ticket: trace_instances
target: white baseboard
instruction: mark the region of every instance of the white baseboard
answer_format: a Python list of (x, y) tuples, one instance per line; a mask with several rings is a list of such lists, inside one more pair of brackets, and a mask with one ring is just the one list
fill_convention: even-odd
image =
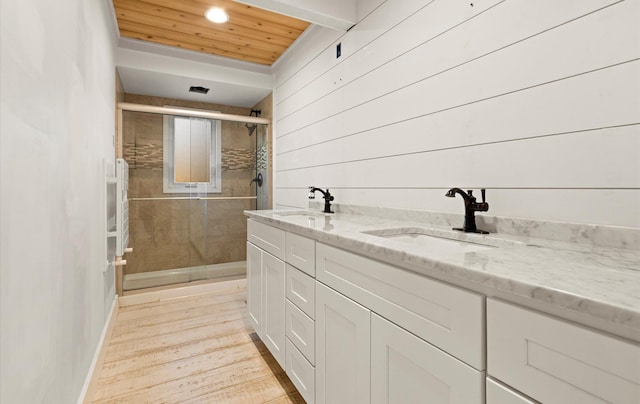
[(119, 307), (117, 294), (115, 296), (110, 309), (109, 315), (105, 324), (92, 361), (85, 380), (82, 390), (78, 399), (78, 404), (89, 403), (91, 402), (97, 388), (101, 371), (106, 353), (109, 340), (115, 324)]

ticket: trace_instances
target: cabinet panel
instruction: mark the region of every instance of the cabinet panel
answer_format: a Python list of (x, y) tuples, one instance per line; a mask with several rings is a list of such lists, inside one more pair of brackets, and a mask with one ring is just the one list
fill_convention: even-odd
[(286, 335), (291, 342), (302, 352), (312, 365), (315, 364), (315, 322), (288, 300), (286, 302)]
[(311, 404), (315, 402), (315, 369), (306, 359), (303, 354), (299, 351), (291, 341), (287, 339), (286, 344), (286, 372), (290, 379), (296, 387), (306, 402), (306, 403)]
[(284, 231), (271, 226), (260, 223), (250, 219), (247, 222), (247, 237), (250, 242), (278, 258), (284, 261), (285, 257), (285, 233)]
[(528, 399), (519, 393), (504, 386), (489, 378), (486, 379), (486, 402), (489, 404), (536, 404), (535, 402)]
[(315, 280), (301, 271), (287, 264), (286, 283), (286, 297), (312, 319), (315, 318)]
[(316, 278), (331, 287), (386, 318), (392, 319), (397, 324), (479, 370), (485, 370), (485, 300), (484, 296), (457, 288), (402, 269), (316, 242)]
[(372, 403), (380, 404), (397, 403), (452, 403), (461, 404), (484, 403), (484, 372), (476, 370), (403, 329), (373, 313), (371, 319), (371, 393)]
[(488, 299), (487, 316), (488, 348), (488, 371), (491, 376), (542, 402), (549, 403), (566, 403), (570, 402), (589, 403), (640, 403), (640, 345), (625, 341), (545, 315), (492, 299)]
[(262, 285), (263, 303), (263, 332), (264, 336), (263, 341), (274, 357), (283, 369), (285, 368), (285, 263), (277, 258), (263, 251), (262, 256), (263, 281)]
[(370, 402), (370, 312), (371, 311), (316, 281), (316, 402), (324, 404), (347, 403), (353, 404)]
[(292, 233), (286, 233), (286, 237), (285, 258), (286, 262), (301, 270), (311, 276), (315, 276), (315, 241)]
[(263, 338), (262, 321), (262, 272), (261, 268), (262, 264), (261, 256), (262, 252), (259, 248), (247, 241), (247, 301), (248, 317), (251, 325), (260, 338)]

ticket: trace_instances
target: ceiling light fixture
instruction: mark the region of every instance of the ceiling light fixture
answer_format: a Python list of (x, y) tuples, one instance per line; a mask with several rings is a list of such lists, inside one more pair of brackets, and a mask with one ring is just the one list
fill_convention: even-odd
[(217, 7), (213, 7), (206, 11), (205, 16), (209, 21), (216, 23), (224, 23), (228, 21), (229, 17), (227, 13), (222, 9)]

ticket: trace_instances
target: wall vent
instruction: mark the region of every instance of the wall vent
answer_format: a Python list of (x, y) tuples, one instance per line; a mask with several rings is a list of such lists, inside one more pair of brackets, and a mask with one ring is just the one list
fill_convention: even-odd
[(199, 93), (202, 94), (207, 94), (210, 90), (211, 89), (200, 86), (192, 86), (189, 88), (189, 92)]

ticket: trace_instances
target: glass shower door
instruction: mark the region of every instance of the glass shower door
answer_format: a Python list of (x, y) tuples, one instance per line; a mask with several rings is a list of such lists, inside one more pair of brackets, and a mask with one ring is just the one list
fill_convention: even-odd
[(256, 209), (256, 193), (262, 188), (252, 181), (257, 175), (257, 143), (266, 131), (266, 125), (258, 125), (253, 132), (248, 130), (249, 125), (243, 122), (213, 121), (148, 113), (123, 111), (124, 158), (129, 164), (130, 189), (130, 246), (134, 251), (127, 255), (127, 264), (124, 269), (123, 289), (128, 290), (146, 288), (187, 282), (236, 279), (246, 276), (246, 219), (242, 211)]

